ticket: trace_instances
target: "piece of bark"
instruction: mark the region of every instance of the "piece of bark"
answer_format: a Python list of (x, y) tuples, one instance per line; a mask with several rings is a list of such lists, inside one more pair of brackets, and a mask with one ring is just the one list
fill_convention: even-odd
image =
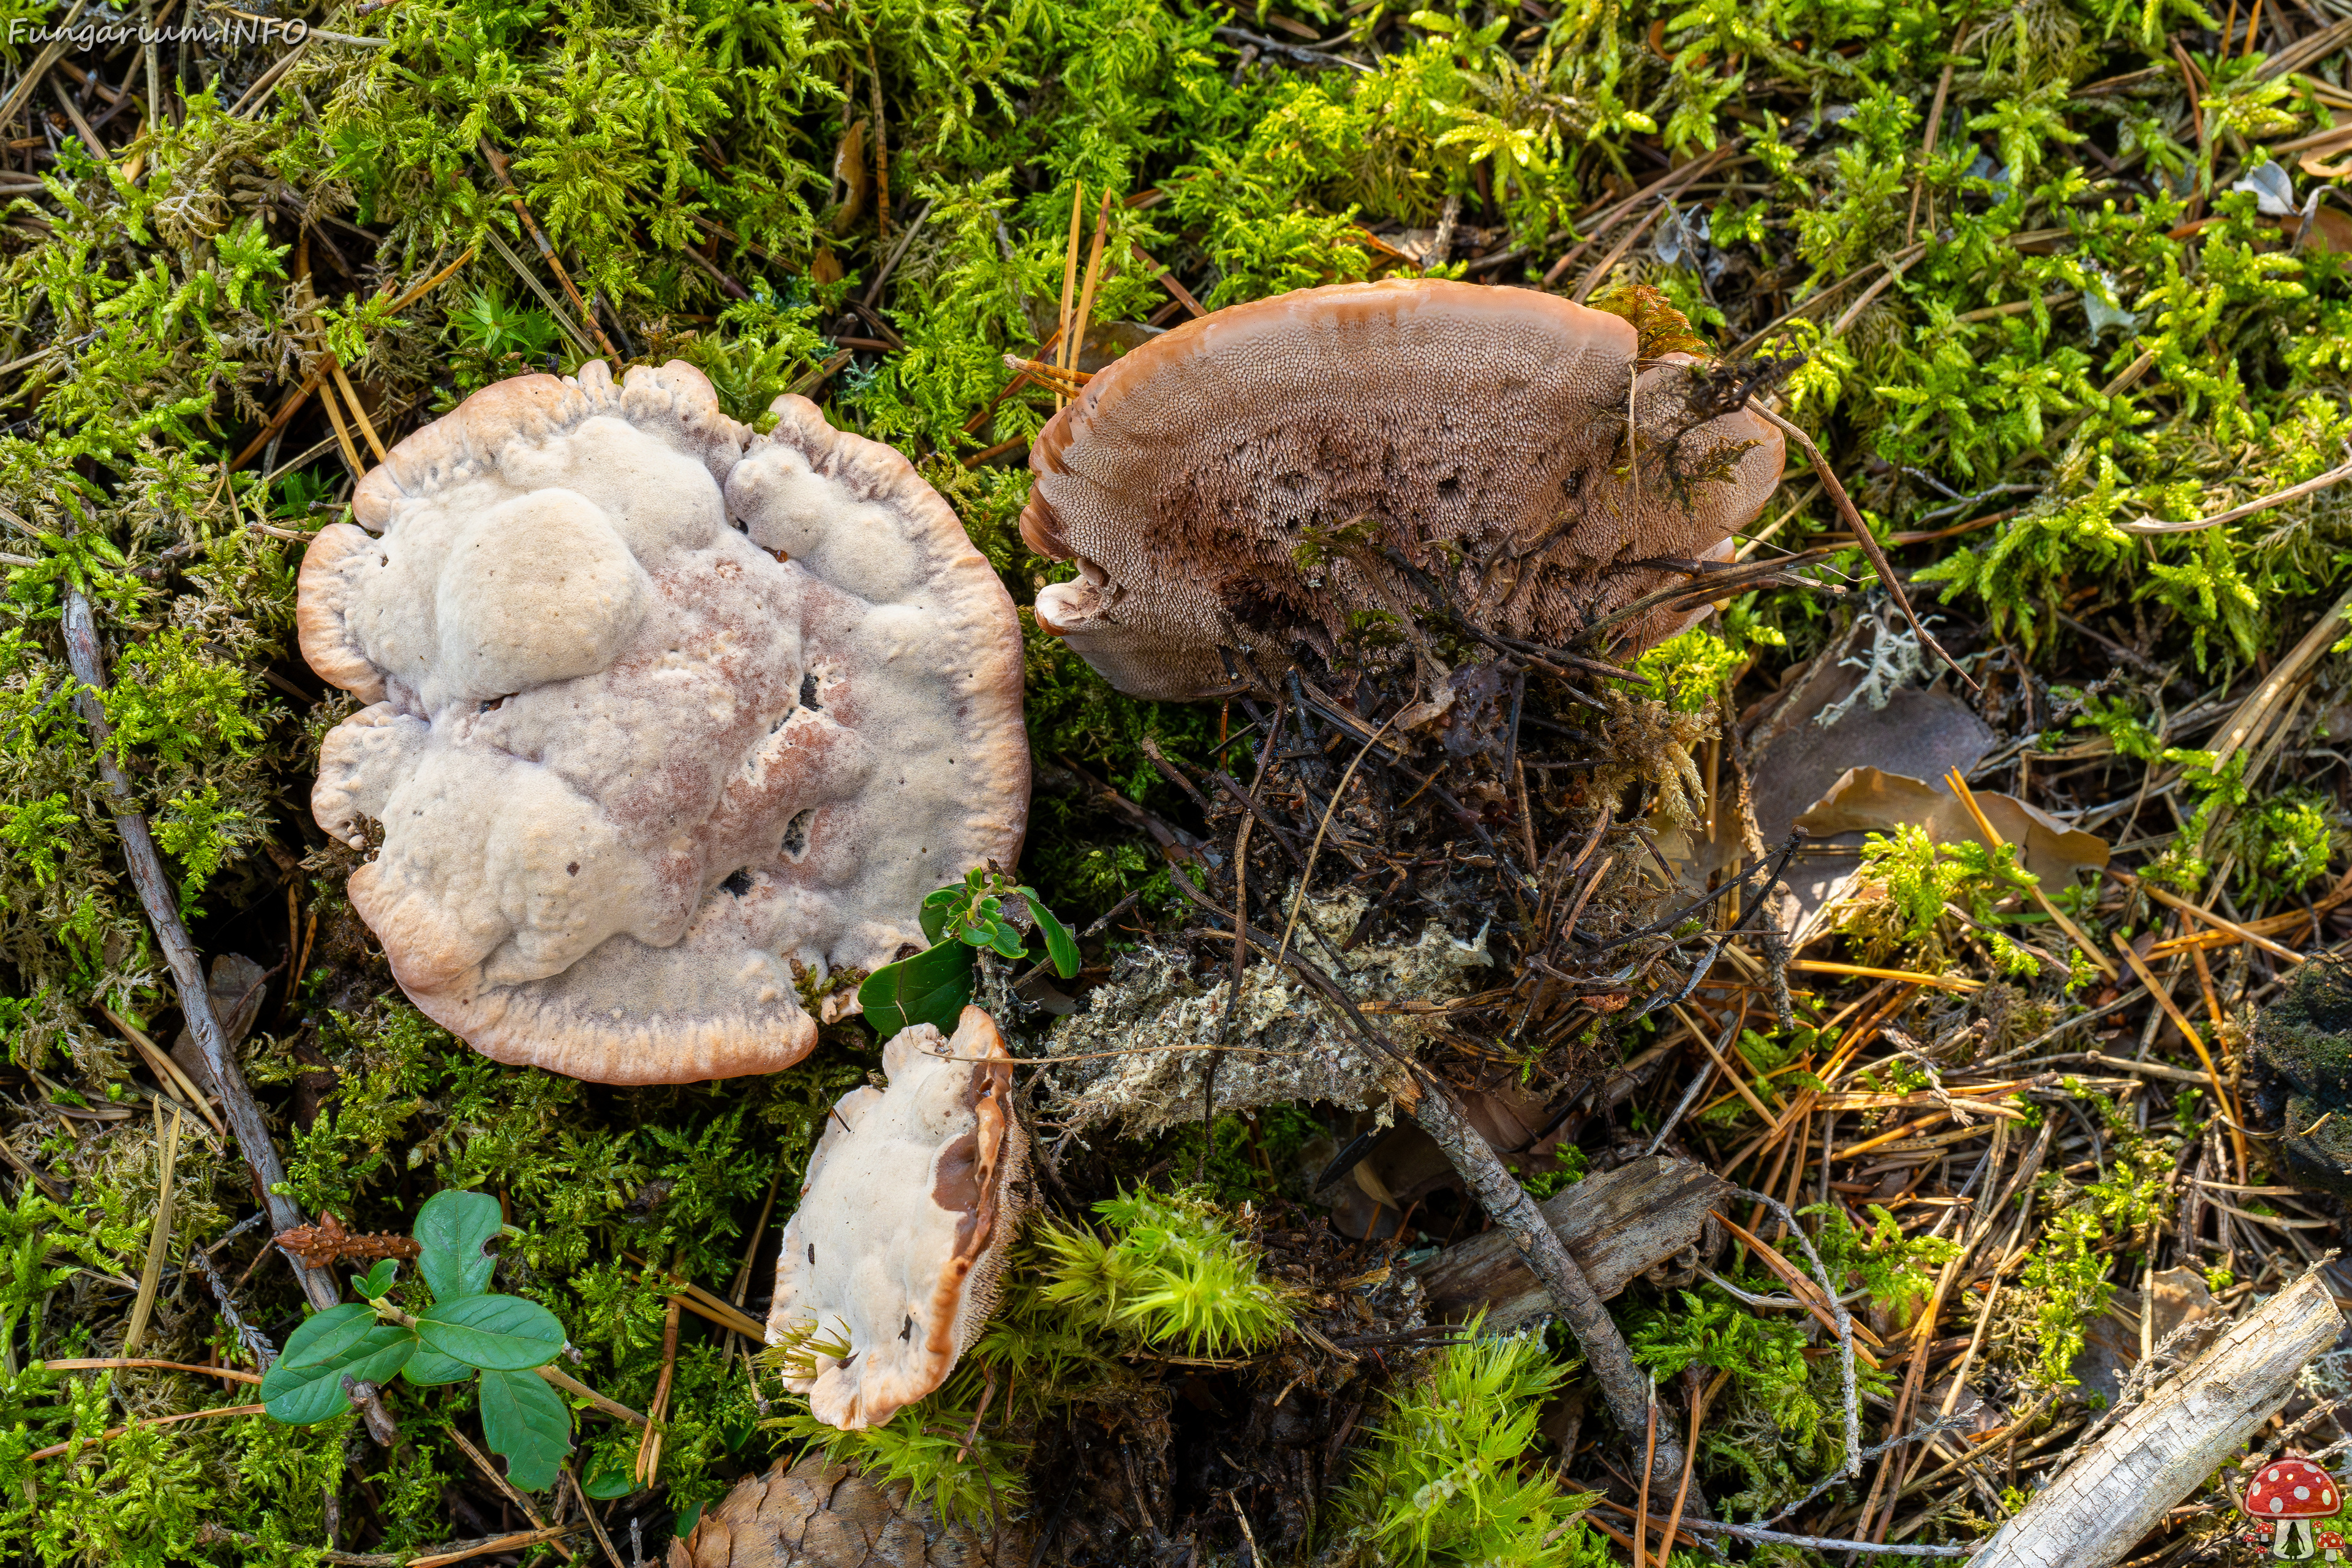
[(2336, 1342), (2345, 1325), (2322, 1271), (2315, 1268), (2232, 1326), (2196, 1362), (2121, 1419), (2093, 1447), (2046, 1485), (1973, 1559), (1972, 1568), (2107, 1568), (2127, 1556), (2158, 1522), (2233, 1454), (2260, 1424), (2283, 1406), (2309, 1360)]
[[(1612, 1298), (1634, 1279), (1697, 1244), (1711, 1209), (1724, 1201), (1731, 1188), (1694, 1161), (1652, 1155), (1575, 1183), (1538, 1206), (1601, 1299)], [(1508, 1331), (1556, 1309), (1508, 1236), (1497, 1228), (1447, 1248), (1420, 1270), (1432, 1315), (1461, 1319), (1486, 1306), (1487, 1331)]]
[[(989, 1559), (977, 1534), (961, 1525), (941, 1525), (921, 1503), (910, 1501), (907, 1482), (878, 1488), (848, 1466), (814, 1455), (740, 1483), (669, 1548), (668, 1568), (977, 1568)], [(995, 1542), (1005, 1561), (1025, 1561), (1027, 1542), (1005, 1537)]]

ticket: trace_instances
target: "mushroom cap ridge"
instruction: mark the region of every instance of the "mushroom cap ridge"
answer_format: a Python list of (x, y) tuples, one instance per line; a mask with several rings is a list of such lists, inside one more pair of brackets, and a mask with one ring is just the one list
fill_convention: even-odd
[(489, 1056), (608, 1083), (676, 1082), (782, 1069), (814, 1046), (795, 976), (880, 964), (914, 942), (920, 898), (971, 865), (1016, 857), (1029, 794), (1018, 622), (1008, 596), (949, 508), (896, 451), (831, 427), (805, 398), (778, 398), (776, 429), (763, 437), (726, 417), (701, 373), (681, 363), (632, 369), (619, 384), (594, 361), (572, 378), (530, 375), (491, 385), (398, 445), (354, 492), (355, 519), (320, 532), (301, 566), (297, 626), (311, 667), (370, 703), (326, 737), (311, 806), (322, 828), (358, 845), (365, 818), (383, 824), (383, 851), (351, 877), (352, 899), (419, 1008)]
[[(1041, 591), (1036, 615), (1123, 691), (1176, 700), (1227, 684), (1217, 645), (1281, 648), (1291, 640), (1328, 647), (1356, 612), (1395, 608), (1400, 584), (1379, 553), (1392, 549), (1440, 579), (1486, 627), (1550, 643), (1682, 576), (1662, 563), (1715, 554), (1761, 510), (1781, 474), (1782, 436), (1746, 409), (1696, 421), (1686, 415), (1690, 356), (1636, 363), (1636, 330), (1622, 319), (1534, 290), (1421, 279), (1305, 289), (1212, 312), (1139, 346), (1105, 369), (1042, 430), (1029, 458), (1037, 480), (1020, 523), (1033, 550), (1080, 563), (1080, 579)], [(1672, 634), (1688, 617), (1657, 610), (1625, 628), (1637, 647)], [(1622, 472), (1630, 377), (1643, 458), (1638, 488)], [(1329, 540), (1346, 528), (1371, 531), (1364, 549), (1332, 551)], [(1299, 546), (1321, 542), (1326, 560), (1302, 566)]]
[(770, 1343), (813, 1328), (818, 1340), (846, 1339), (846, 1355), (814, 1354), (814, 1375), (785, 1378), (788, 1388), (807, 1394), (817, 1419), (847, 1430), (877, 1425), (941, 1384), (994, 1310), (1003, 1269), (1026, 1205), (1027, 1134), (1011, 1108), (1011, 1055), (988, 1013), (967, 1005), (951, 1037), (925, 1023), (899, 1032), (883, 1049), (887, 1088), (861, 1087), (838, 1100), (809, 1163), (800, 1205), (784, 1229), (768, 1331)]

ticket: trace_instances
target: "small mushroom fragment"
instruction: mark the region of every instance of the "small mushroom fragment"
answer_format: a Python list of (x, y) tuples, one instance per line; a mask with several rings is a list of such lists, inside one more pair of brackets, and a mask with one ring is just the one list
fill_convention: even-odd
[[(1210, 313), (1140, 345), (1101, 372), (1042, 432), (1030, 455), (1037, 482), (1020, 524), (1032, 549), (1077, 563), (1078, 578), (1039, 592), (1036, 617), (1124, 692), (1169, 700), (1229, 687), (1221, 646), (1278, 665), (1298, 643), (1328, 654), (1357, 615), (1386, 614), (1408, 624), (1425, 597), (1396, 558), (1433, 579), (1480, 629), (1553, 645), (1651, 592), (1682, 582), (1699, 558), (1728, 556), (1730, 535), (1754, 519), (1780, 480), (1784, 440), (1773, 426), (1722, 397), (1691, 354), (1637, 360), (1637, 329), (1620, 317), (1529, 289), (1411, 279), (1302, 290)], [(1674, 633), (1688, 616), (1659, 607), (1622, 628), (1635, 648)], [(1629, 415), (1640, 461), (1627, 463)]]
[(698, 1520), (690, 1534), (672, 1540), (667, 1568), (978, 1568), (989, 1559), (979, 1538), (969, 1528), (939, 1522), (903, 1480), (879, 1487), (840, 1461), (814, 1454), (742, 1482)]
[(768, 1332), (769, 1342), (805, 1344), (809, 1372), (785, 1377), (787, 1387), (808, 1395), (816, 1418), (845, 1430), (876, 1426), (940, 1385), (993, 1312), (1005, 1258), (1027, 1206), (1027, 1137), (1011, 1106), (1012, 1058), (988, 1013), (967, 1005), (951, 1037), (925, 1023), (902, 1030), (883, 1049), (887, 1089), (862, 1086), (837, 1101), (811, 1159), (799, 1208), (784, 1230)]
[(702, 374), (684, 363), (631, 369), (620, 384), (594, 361), (572, 378), (528, 375), (490, 385), (397, 446), (354, 492), (355, 520), (320, 532), (302, 565), (297, 618), (304, 657), (322, 677), (370, 703), (326, 736), (311, 806), (322, 828), (359, 847), (366, 818), (383, 824), (382, 852), (350, 876), (350, 896), (416, 1005), (488, 1056), (603, 1082), (677, 1082), (782, 1069), (813, 1049), (818, 1026), (803, 1010), (795, 980), (839, 966), (875, 967), (923, 937), (915, 921), (923, 894), (971, 865), (1015, 858), (1029, 790), (1018, 626), (1009, 597), (948, 506), (896, 451), (832, 427), (805, 398), (779, 397), (777, 427), (764, 437), (725, 416)]

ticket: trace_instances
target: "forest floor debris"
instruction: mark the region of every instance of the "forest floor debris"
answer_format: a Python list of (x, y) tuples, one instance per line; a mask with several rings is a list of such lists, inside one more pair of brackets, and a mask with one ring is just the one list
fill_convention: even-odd
[[(827, 1477), (835, 1512), (929, 1513), (936, 1562), (969, 1534), (1034, 1563), (1854, 1561), (2048, 1547), (2049, 1504), (2197, 1389), (2175, 1332), (2243, 1334), (2339, 1291), (2341, 1075), (2281, 1034), (2352, 933), (2344, 552), (2352, 306), (2341, 214), (2352, 6), (1861, 4), (1212, 10), (1139, 0), (523, 6), (375, 0), (307, 13), (299, 46), (226, 10), (25, 2), (0, 16), (69, 33), (0, 43), (0, 1556), (27, 1563), (647, 1561), (710, 1542), (731, 1488)], [(294, 571), (379, 452), (486, 384), (596, 356), (694, 364), (740, 421), (789, 388), (918, 464), (1020, 605), (1037, 799), (1018, 875), (1085, 936), (1076, 975), (1028, 974), (1006, 1021), (1058, 1253), (1033, 1228), (995, 1322), (936, 1394), (866, 1436), (814, 1424), (745, 1334), (830, 1106), (874, 1070), (877, 1042), (835, 1006), (791, 1072), (709, 1084), (614, 1089), (485, 1062), (404, 1003), (344, 889), (361, 858), (304, 816), (320, 737), (353, 712), (294, 652)], [(1707, 617), (1616, 674), (1594, 647), (1496, 647), (1428, 604), (1444, 693), (1381, 660), (1287, 671), (1202, 705), (1121, 698), (1038, 626), (1028, 605), (1076, 572), (1024, 543), (1024, 453), (1061, 397), (1175, 321), (1305, 286), (1429, 271), (1680, 324), (1804, 440), (1736, 558), (1668, 595)], [(331, 1243), (401, 1232), (438, 1192), (497, 1200), (499, 1289), (553, 1312), (570, 1344), (541, 1379), (594, 1409), (552, 1489), (515, 1494), (478, 1444), (476, 1384), (400, 1385), (314, 1427), (253, 1414), (249, 1384), (372, 1258)], [(2179, 1492), (2100, 1526), (2101, 1561), (2248, 1563), (2242, 1478), (2290, 1450), (2342, 1461), (2343, 1352), (2284, 1375), (2273, 1423), (2186, 1430)], [(1647, 1173), (1682, 1173), (1612, 1264), (1562, 1217)], [(1175, 1299), (1256, 1303), (1199, 1326), (1111, 1279), (1129, 1267)], [(1541, 1267), (1449, 1294), (1523, 1239)], [(1824, 801), (1853, 832), (1790, 839)], [(308, 1223), (324, 1268), (271, 1243)]]

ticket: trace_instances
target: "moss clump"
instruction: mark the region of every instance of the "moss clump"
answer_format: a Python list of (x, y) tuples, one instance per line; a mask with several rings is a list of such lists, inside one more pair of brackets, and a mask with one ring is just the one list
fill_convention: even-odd
[(1436, 1353), (1421, 1375), (1395, 1390), (1352, 1484), (1337, 1506), (1349, 1531), (1339, 1562), (1423, 1568), (1430, 1564), (1491, 1563), (1514, 1568), (1600, 1568), (1610, 1561), (1607, 1542), (1575, 1521), (1594, 1498), (1565, 1494), (1549, 1468), (1531, 1458), (1541, 1401), (1563, 1381), (1569, 1369), (1549, 1352), (1540, 1336), (1496, 1336), (1465, 1341)]
[(2352, 965), (2336, 959), (2318, 959), (2298, 969), (2283, 996), (2256, 1015), (2250, 1063), (2254, 1084), (2253, 1105), (2280, 1133), (2275, 1146), (2286, 1173), (2298, 1183), (2352, 1199)]

